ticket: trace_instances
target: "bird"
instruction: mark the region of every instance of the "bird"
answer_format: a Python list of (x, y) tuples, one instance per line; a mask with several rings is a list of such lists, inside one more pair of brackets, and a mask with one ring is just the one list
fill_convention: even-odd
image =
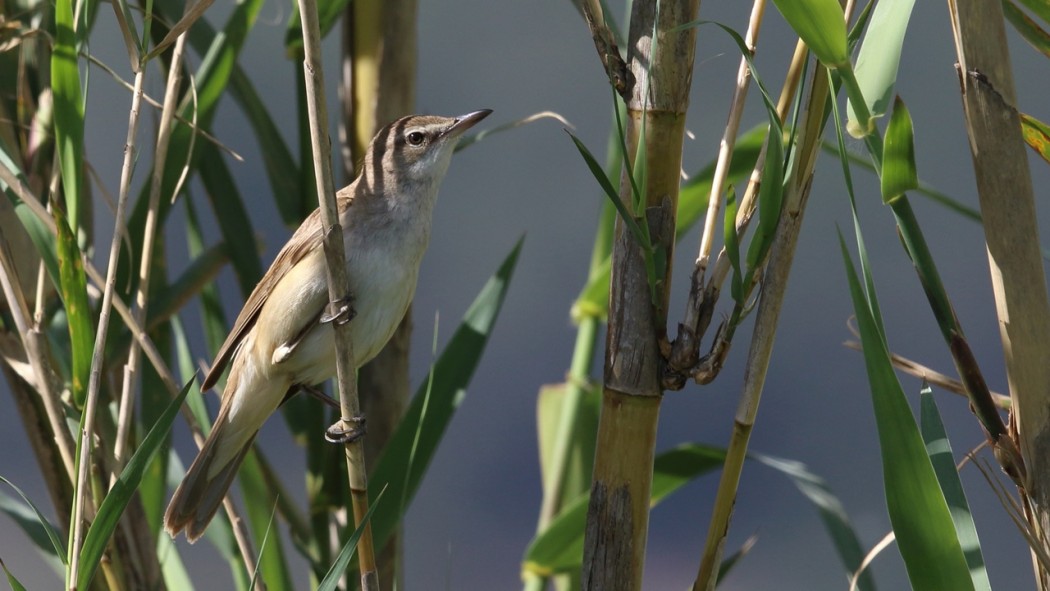
[[(329, 298), (319, 209), (314, 211), (299, 226), (247, 299), (223, 345), (219, 349), (201, 387), (203, 392), (215, 386), (228, 364), (230, 368), (213, 428), (171, 499), (164, 516), (164, 528), (173, 538), (183, 531), (191, 544), (200, 538), (217, 511), (262, 425), (284, 400), (301, 389), (323, 383), (335, 374), (334, 319), (328, 312)], [(420, 264), (429, 241), (433, 207), (460, 136), (491, 113), (487, 108), (456, 117), (413, 115), (394, 120), (380, 130), (366, 149), (358, 178), (336, 193), (338, 217), (342, 228), (351, 301), (349, 314), (337, 321), (349, 320), (355, 368), (377, 356), (403, 318), (414, 295)]]

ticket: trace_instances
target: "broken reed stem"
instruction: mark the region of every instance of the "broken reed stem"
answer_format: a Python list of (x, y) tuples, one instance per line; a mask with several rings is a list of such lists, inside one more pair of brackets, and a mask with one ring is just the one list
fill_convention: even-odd
[[(708, 265), (718, 223), (718, 214), (736, 140), (751, 80), (751, 74), (746, 58), (742, 56), (739, 63), (736, 84), (726, 126), (722, 139), (710, 190), (707, 212), (698, 255), (695, 264), (700, 270), (698, 274), (702, 277)], [(753, 5), (748, 28), (745, 37), (745, 44), (750, 55), (755, 55), (758, 34), (761, 27), (766, 4), (766, 0), (756, 0)]]
[[(687, 300), (683, 321), (679, 326), (679, 334), (674, 343), (670, 363), (673, 370), (692, 375), (699, 383), (709, 383), (717, 373), (701, 381), (699, 347), (711, 319), (714, 305), (731, 268), (725, 245), (720, 249), (709, 279), (704, 283), (708, 260), (701, 261), (699, 253), (692, 272), (692, 285)], [(755, 210), (770, 138), (767, 137), (760, 150), (739, 207), (735, 223), (736, 230), (739, 236), (746, 230)], [(781, 121), (785, 121), (793, 98), (797, 92), (808, 51), (801, 39), (797, 44), (785, 78), (776, 108), (777, 114)], [(725, 172), (716, 185), (720, 187), (716, 192), (712, 184), (711, 200), (724, 193)], [(725, 168), (728, 172), (732, 152), (732, 147), (726, 153)], [(757, 285), (756, 281), (744, 297), (746, 301)], [(716, 336), (716, 341), (712, 347), (712, 354), (719, 345), (720, 336)], [(736, 144), (734, 131), (732, 143)], [(750, 82), (750, 76), (742, 82)], [(746, 60), (741, 62), (746, 68)]]
[[(75, 445), (65, 422), (65, 414), (57, 389), (58, 385), (53, 377), (57, 375), (43, 349), (47, 342), (42, 337), (38, 322), (30, 323), (29, 309), (9, 245), (5, 237), (0, 233), (0, 283), (9, 308), (28, 360), (36, 378), (35, 387), (44, 405), (50, 426), (54, 434), (59, 454), (66, 471), (66, 477), (73, 483), (75, 468)], [(0, 164), (0, 179), (9, 186), (19, 181), (7, 169)], [(0, 198), (0, 207), (9, 208), (11, 203), (5, 198)]]
[[(775, 333), (805, 209), (825, 119), (824, 112), (830, 88), (826, 69), (818, 65), (814, 70), (809, 98), (798, 136), (798, 154), (770, 252), (745, 371), (744, 384), (733, 428), (698, 574), (693, 587), (694, 591), (714, 589), (728, 531), (751, 432), (754, 426), (774, 343)], [(854, 7), (854, 0), (848, 0), (844, 12), (847, 24)], [(783, 95), (778, 108), (786, 106)]]
[[(890, 352), (891, 362), (895, 368), (915, 377), (923, 379), (933, 385), (937, 386), (946, 391), (968, 398), (965, 387), (961, 381), (933, 369), (909, 358)], [(1012, 405), (1011, 399), (1007, 396), (997, 392), (990, 392), (996, 407), (1005, 410), (1010, 410)], [(863, 351), (860, 341), (847, 341), (842, 344), (848, 348), (858, 351)]]
[[(759, 153), (745, 193), (741, 200), (736, 222), (736, 229), (739, 234), (747, 228), (754, 212), (762, 175), (764, 171), (765, 157), (768, 146), (768, 137)], [(792, 99), (797, 91), (805, 61), (808, 56), (808, 49), (801, 40), (797, 44), (777, 105), (777, 113), (782, 122), (786, 120)], [(706, 289), (716, 288), (720, 289), (728, 275), (731, 267), (725, 246), (719, 252)]]
[[(220, 150), (227, 153), (238, 161), (243, 162), (244, 158), (230, 147), (224, 144), (217, 138), (206, 130), (198, 126), (195, 122), (175, 114), (174, 119), (189, 128), (194, 137), (199, 136), (203, 138)], [(81, 53), (80, 56), (104, 71), (119, 85), (130, 91), (134, 89), (133, 85), (122, 78), (111, 68), (96, 57), (86, 53)], [(143, 102), (157, 109), (163, 109), (163, 104), (152, 97), (147, 93), (143, 92)]]
[(93, 352), (84, 412), (79, 432), (81, 452), (74, 499), (72, 548), (70, 552), (67, 588), (76, 589), (80, 553), (84, 534), (84, 509), (86, 497), (89, 493), (88, 482), (88, 467), (91, 462), (92, 435), (97, 407), (109, 318), (112, 308), (121, 243), (125, 232), (125, 212), (133, 167), (135, 147), (144, 72), (139, 70), (135, 78), (135, 88), (132, 98), (117, 207), (102, 301)]
[[(331, 147), (327, 129), (328, 119), (321, 54), (319, 26), (316, 3), (311, 0), (298, 0), (302, 24), (304, 48), (304, 73), (315, 175), (322, 225), (325, 257), (330, 301), (334, 304), (345, 300), (349, 293), (343, 236), (339, 221), (331, 170)], [(337, 376), (342, 421), (345, 425), (353, 418), (360, 416), (360, 403), (358, 397), (352, 343), (349, 323), (332, 322), (335, 339)], [(344, 444), (355, 527), (361, 527), (368, 508), (367, 477), (363, 443), (359, 438)], [(365, 523), (363, 533), (358, 543), (358, 551), (361, 588), (365, 591), (378, 591), (379, 585), (370, 524)]]
[[(797, 243), (810, 186), (807, 176), (813, 172), (796, 167), (796, 173), (806, 172), (806, 176), (797, 177), (784, 201), (785, 205), (771, 247), (745, 369), (744, 382), (710, 523), (698, 574), (693, 586), (693, 591), (709, 591), (714, 589), (750, 437), (755, 421), (774, 344), (777, 326)], [(821, 68), (815, 74), (809, 105), (806, 116), (808, 120), (822, 120), (828, 90), (827, 81)], [(816, 138), (804, 138), (799, 144), (815, 151), (820, 145), (818, 133)], [(783, 141), (782, 137), (769, 140)]]
[[(153, 252), (157, 231), (157, 222), (161, 187), (171, 135), (174, 127), (173, 118), (177, 107), (178, 89), (180, 84), (185, 38), (185, 33), (177, 38), (173, 51), (154, 154), (154, 162), (147, 215), (145, 223), (136, 299), (135, 320), (141, 326), (145, 326), (148, 307), (148, 295), (153, 264)], [(141, 362), (141, 347), (138, 341), (133, 339), (126, 364), (118, 415), (117, 435), (114, 450), (115, 473), (123, 468), (130, 432), (134, 407), (134, 384)]]

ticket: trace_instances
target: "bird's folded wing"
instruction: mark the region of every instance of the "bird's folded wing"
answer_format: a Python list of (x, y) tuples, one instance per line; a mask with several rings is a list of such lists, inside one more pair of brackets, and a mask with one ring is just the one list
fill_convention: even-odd
[(321, 227), (319, 211), (315, 211), (307, 217), (281, 251), (248, 298), (237, 318), (232, 329), (217, 354), (201, 386), (202, 391), (206, 391), (215, 385), (233, 356), (238, 346), (253, 326), (263, 306), (276, 285), (281, 281), (291, 268), (313, 250), (321, 245)]

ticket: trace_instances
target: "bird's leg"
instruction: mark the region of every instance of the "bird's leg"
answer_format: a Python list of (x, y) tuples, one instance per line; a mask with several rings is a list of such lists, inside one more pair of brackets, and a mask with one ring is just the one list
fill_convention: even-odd
[(339, 401), (324, 392), (315, 386), (299, 385), (299, 389), (303, 392), (321, 402), (334, 409), (339, 409), (340, 407)]
[(347, 297), (330, 303), (325, 313), (321, 316), (319, 321), (321, 324), (332, 323), (339, 325), (345, 324), (351, 321), (356, 315), (356, 311), (353, 307), (353, 295), (348, 295)]
[(358, 440), (366, 434), (365, 419), (364, 415), (358, 415), (348, 419), (341, 419), (326, 430), (325, 434), (325, 438), (328, 442), (342, 444), (353, 442)]

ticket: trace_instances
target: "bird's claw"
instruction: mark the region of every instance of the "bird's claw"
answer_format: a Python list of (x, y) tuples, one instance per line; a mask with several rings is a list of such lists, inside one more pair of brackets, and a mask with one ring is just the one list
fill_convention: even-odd
[(331, 426), (325, 431), (325, 440), (331, 443), (343, 444), (353, 442), (359, 440), (366, 434), (365, 419), (364, 415), (358, 415), (348, 419), (342, 419)]
[(318, 321), (322, 324), (333, 323), (336, 325), (342, 325), (351, 321), (356, 315), (356, 311), (353, 306), (353, 296), (348, 296), (340, 300), (336, 301), (330, 303), (327, 310), (322, 315)]

